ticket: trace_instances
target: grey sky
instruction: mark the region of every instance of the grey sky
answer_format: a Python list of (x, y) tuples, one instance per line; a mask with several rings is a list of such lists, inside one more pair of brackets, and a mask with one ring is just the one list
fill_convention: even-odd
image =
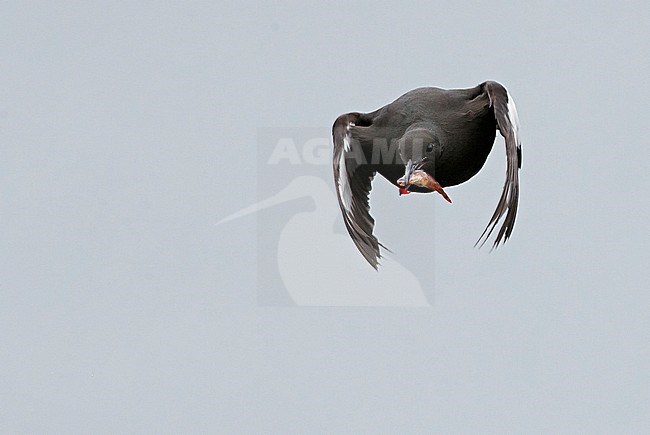
[[(575, 433), (643, 433), (650, 425), (650, 323), (648, 127), (650, 92), (650, 9), (646, 2), (550, 2), (540, 5), (493, 2), (284, 4), (178, 3), (3, 2), (0, 8), (0, 58), (4, 59), (0, 84), (0, 392), (0, 432), (304, 432)], [(337, 114), (373, 110), (418, 86), (471, 87), (489, 78), (503, 83), (516, 100), (522, 125), (523, 157), (520, 214), (511, 240), (495, 253), (471, 248), (495, 208), (504, 179), (505, 155), (500, 138), (482, 172), (466, 184), (447, 190), (455, 203), (450, 206), (433, 195), (402, 198), (382, 179), (375, 180), (371, 201), (378, 236), (426, 285), (431, 308), (304, 308), (285, 303), (258, 306), (258, 297), (278, 282), (256, 282), (257, 259), (276, 255), (275, 248), (257, 247), (256, 220), (283, 217), (311, 207), (306, 199), (217, 227), (214, 222), (262, 198), (257, 134), (267, 128), (317, 128), (327, 134)], [(330, 176), (327, 166), (304, 166), (305, 175)], [(411, 220), (403, 224), (395, 217), (406, 210)]]

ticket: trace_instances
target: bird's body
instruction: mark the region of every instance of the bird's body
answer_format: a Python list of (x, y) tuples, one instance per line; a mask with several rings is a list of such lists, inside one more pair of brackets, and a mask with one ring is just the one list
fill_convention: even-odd
[[(369, 262), (376, 268), (380, 244), (372, 234), (374, 222), (368, 211), (368, 196), (375, 173), (379, 173), (394, 185), (410, 192), (430, 192), (436, 190), (445, 196), (443, 187), (458, 185), (472, 178), (483, 166), (495, 140), (497, 128), (505, 138), (508, 161), (508, 175), (502, 198), (489, 226), (488, 236), (501, 216), (507, 213), (506, 219), (494, 245), (508, 238), (515, 218), (518, 198), (518, 170), (521, 154), (518, 136), (518, 120), (514, 103), (504, 87), (495, 82), (485, 82), (473, 88), (448, 90), (430, 87), (412, 90), (386, 106), (369, 113), (348, 113), (339, 117), (333, 125), (334, 151), (334, 174), (339, 202), (348, 231), (359, 249)], [(414, 170), (423, 171), (416, 179), (429, 178), (429, 183), (409, 184), (409, 175), (403, 186), (397, 181), (407, 172)]]
[[(359, 141), (370, 163), (372, 161), (373, 139), (385, 138), (388, 143), (399, 140), (410, 129), (420, 128), (437, 131), (440, 143), (436, 144), (439, 157), (435, 161), (435, 178), (444, 187), (460, 184), (468, 180), (479, 171), (485, 162), (494, 142), (496, 131), (496, 119), (491, 113), (488, 96), (477, 87), (472, 89), (446, 90), (430, 87), (416, 89), (405, 94), (393, 102), (373, 112), (366, 114), (360, 114), (360, 122), (350, 128), (351, 139)], [(404, 162), (385, 162), (381, 161), (373, 167), (390, 182), (397, 185), (397, 179), (404, 174)], [(429, 192), (425, 189), (419, 188), (415, 191)], [(464, 128), (457, 128), (460, 123)]]

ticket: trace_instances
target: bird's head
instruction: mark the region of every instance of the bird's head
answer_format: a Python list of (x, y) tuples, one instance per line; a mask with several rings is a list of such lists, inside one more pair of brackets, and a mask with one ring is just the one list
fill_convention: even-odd
[(399, 151), (401, 159), (406, 165), (404, 177), (400, 180), (400, 184), (407, 186), (410, 184), (411, 178), (415, 171), (420, 170), (425, 172), (433, 176), (435, 167), (435, 154), (439, 147), (439, 141), (436, 135), (430, 130), (426, 128), (416, 128), (408, 131), (399, 141)]

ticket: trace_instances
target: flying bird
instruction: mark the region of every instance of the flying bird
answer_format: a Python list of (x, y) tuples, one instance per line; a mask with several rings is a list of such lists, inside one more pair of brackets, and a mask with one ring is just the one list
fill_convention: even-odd
[(483, 246), (503, 217), (503, 222), (493, 242), (493, 249), (508, 240), (514, 227), (519, 197), (519, 172), (522, 156), (519, 135), (519, 121), (514, 100), (502, 85), (493, 81), (487, 81), (473, 88), (448, 90), (432, 87), (419, 88), (408, 92), (389, 104), (370, 113), (351, 112), (338, 117), (333, 125), (333, 172), (338, 201), (348, 233), (365, 259), (376, 269), (381, 258), (380, 247), (386, 249), (373, 234), (374, 221), (369, 211), (369, 195), (373, 178), (378, 173), (398, 188), (400, 194), (438, 192), (447, 201), (452, 203), (444, 188), (464, 183), (478, 173), (483, 166), (493, 145), (497, 129), (504, 138), (507, 159), (506, 180), (497, 206), (487, 226), (475, 244)]

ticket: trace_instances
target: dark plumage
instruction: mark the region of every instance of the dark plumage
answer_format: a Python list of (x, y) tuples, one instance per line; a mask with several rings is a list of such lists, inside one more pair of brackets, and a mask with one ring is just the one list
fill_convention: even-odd
[(393, 102), (371, 113), (350, 113), (339, 116), (333, 126), (333, 169), (338, 199), (346, 227), (353, 241), (369, 263), (376, 268), (381, 257), (379, 246), (383, 247), (373, 234), (374, 221), (369, 212), (368, 197), (375, 174), (379, 173), (403, 192), (431, 192), (435, 190), (444, 195), (444, 187), (460, 184), (470, 179), (482, 168), (492, 147), (498, 129), (505, 139), (507, 162), (506, 182), (497, 207), (488, 225), (476, 244), (484, 244), (500, 220), (504, 218), (492, 247), (496, 247), (510, 237), (516, 217), (519, 192), (518, 170), (521, 166), (521, 146), (518, 136), (518, 118), (514, 102), (504, 87), (496, 82), (488, 81), (470, 89), (445, 90), (431, 87), (415, 89), (403, 95)]

